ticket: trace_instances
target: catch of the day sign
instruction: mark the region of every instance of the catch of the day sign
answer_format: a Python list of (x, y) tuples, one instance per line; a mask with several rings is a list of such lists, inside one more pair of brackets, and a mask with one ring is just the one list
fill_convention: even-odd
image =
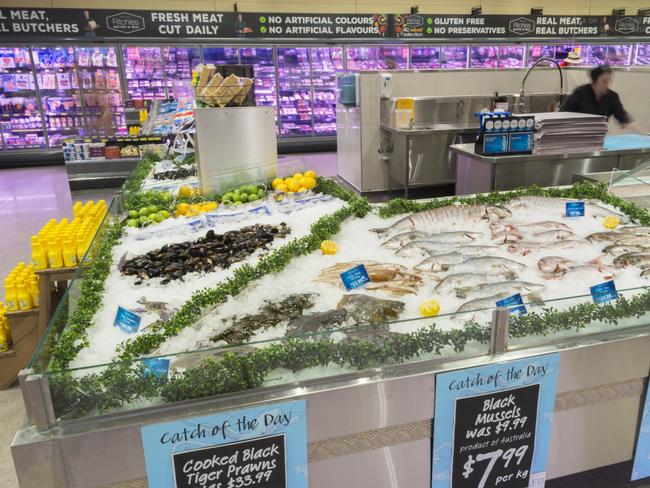
[(525, 359), (436, 374), (433, 453), (432, 458), (432, 488), (526, 488), (544, 485), (547, 457), (559, 364), (559, 354), (550, 354)]
[(165, 488), (308, 488), (307, 465), (306, 401), (295, 401), (209, 415), (160, 424), (145, 426), (141, 429), (149, 487)]

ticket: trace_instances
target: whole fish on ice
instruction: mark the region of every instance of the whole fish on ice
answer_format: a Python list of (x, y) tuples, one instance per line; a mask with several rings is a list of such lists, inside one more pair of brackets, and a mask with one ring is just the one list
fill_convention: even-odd
[(516, 277), (514, 273), (504, 269), (502, 271), (493, 274), (481, 273), (474, 273), (470, 272), (464, 273), (451, 274), (442, 279), (435, 288), (438, 291), (445, 291), (460, 288), (470, 287), (494, 281), (495, 276), (501, 276), (507, 279), (513, 279)]
[(389, 227), (372, 229), (370, 230), (382, 236), (393, 234), (401, 231), (416, 230), (423, 230), (427, 231), (447, 228), (451, 225), (457, 225), (469, 222), (477, 222), (481, 220), (487, 220), (491, 221), (511, 217), (511, 213), (506, 207), (491, 205), (450, 205), (445, 207), (415, 213), (401, 219)]
[(432, 236), (432, 233), (421, 231), (411, 231), (407, 232), (401, 233), (383, 242), (381, 246), (388, 249), (398, 249), (409, 242), (416, 240), (424, 240)]
[(432, 234), (427, 240), (417, 240), (409, 242), (397, 250), (395, 254), (399, 256), (415, 256), (425, 254), (442, 249), (448, 246), (457, 246), (472, 243), (483, 235), (481, 232), (458, 231), (454, 232), (448, 232), (436, 234)]
[(456, 296), (460, 298), (467, 298), (472, 299), (483, 298), (503, 293), (507, 296), (519, 293), (523, 296), (528, 294), (535, 293), (543, 289), (545, 285), (522, 281), (501, 281), (492, 283), (484, 283), (471, 287), (459, 288), (455, 288)]
[(526, 268), (525, 264), (510, 259), (490, 256), (482, 256), (480, 257), (474, 257), (460, 263), (449, 265), (449, 270), (453, 273), (475, 272), (479, 273), (494, 274), (509, 273), (513, 274), (517, 272), (522, 271)]
[[(549, 211), (555, 215), (564, 217), (566, 214), (566, 203), (579, 200), (555, 197), (527, 196), (513, 198), (508, 204), (508, 207), (512, 209), (526, 208), (535, 209), (542, 209)], [(622, 224), (630, 222), (629, 217), (619, 211), (611, 210), (605, 207), (596, 200), (585, 200), (585, 217), (600, 219), (610, 216), (617, 216)]]

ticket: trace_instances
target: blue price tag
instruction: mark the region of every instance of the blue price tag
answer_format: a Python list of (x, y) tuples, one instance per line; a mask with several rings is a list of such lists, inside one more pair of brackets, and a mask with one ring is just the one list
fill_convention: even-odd
[(566, 202), (566, 217), (577, 217), (585, 215), (585, 209), (584, 202), (578, 201), (573, 202)]
[(483, 150), (484, 154), (500, 154), (507, 153), (508, 149), (508, 133), (492, 133), (490, 134), (485, 134), (483, 142)]
[(170, 363), (170, 359), (162, 358), (146, 358), (142, 360), (143, 367), (146, 374), (151, 374), (163, 378), (167, 378), (169, 371)]
[(364, 265), (359, 265), (355, 267), (340, 274), (340, 276), (345, 286), (347, 291), (357, 288), (371, 281), (367, 272)]
[(118, 310), (114, 322), (114, 326), (116, 326), (125, 332), (131, 334), (138, 332), (139, 326), (141, 321), (141, 317), (139, 315), (132, 312), (131, 311), (120, 306), (118, 306)]
[(496, 302), (497, 307), (508, 307), (510, 314), (522, 314), (522, 315), (527, 313), (526, 307), (523, 305), (523, 301), (520, 292), (511, 296), (505, 298)]
[(618, 299), (618, 294), (613, 280), (609, 280), (609, 281), (590, 287), (590, 289), (593, 301), (598, 304), (602, 303), (606, 303)]

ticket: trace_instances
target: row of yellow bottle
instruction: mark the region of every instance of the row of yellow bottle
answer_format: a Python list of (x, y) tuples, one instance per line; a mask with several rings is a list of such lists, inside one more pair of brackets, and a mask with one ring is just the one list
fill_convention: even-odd
[(18, 264), (4, 280), (5, 290), (5, 306), (8, 311), (29, 310), (39, 306), (39, 279), (35, 272), (35, 268), (34, 264), (26, 265), (22, 262)]
[(0, 302), (0, 353), (5, 352), (9, 350), (11, 346), (11, 337), (10, 330), (8, 322), (6, 315), (7, 308)]
[(84, 204), (80, 202), (76, 202), (73, 207), (74, 218), (70, 222), (66, 217), (60, 220), (52, 219), (41, 229), (37, 235), (31, 237), (32, 260), (36, 269), (71, 267), (77, 266), (85, 254), (91, 242), (107, 211), (105, 200), (100, 200), (96, 202), (89, 201)]

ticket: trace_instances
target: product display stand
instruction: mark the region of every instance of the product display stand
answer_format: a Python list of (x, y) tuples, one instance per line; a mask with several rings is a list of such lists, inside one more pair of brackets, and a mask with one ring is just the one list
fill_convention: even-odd
[(0, 390), (8, 389), (16, 381), (19, 371), (27, 365), (36, 347), (40, 337), (38, 328), (40, 308), (35, 308), (30, 310), (24, 311), (7, 312), (6, 316), (8, 320), (12, 338), (12, 347), (8, 351), (0, 353)]
[(38, 334), (40, 338), (45, 331), (49, 321), (53, 314), (67, 286), (67, 282), (72, 279), (78, 267), (68, 267), (64, 268), (38, 270), (39, 282), (40, 310), (38, 316)]

